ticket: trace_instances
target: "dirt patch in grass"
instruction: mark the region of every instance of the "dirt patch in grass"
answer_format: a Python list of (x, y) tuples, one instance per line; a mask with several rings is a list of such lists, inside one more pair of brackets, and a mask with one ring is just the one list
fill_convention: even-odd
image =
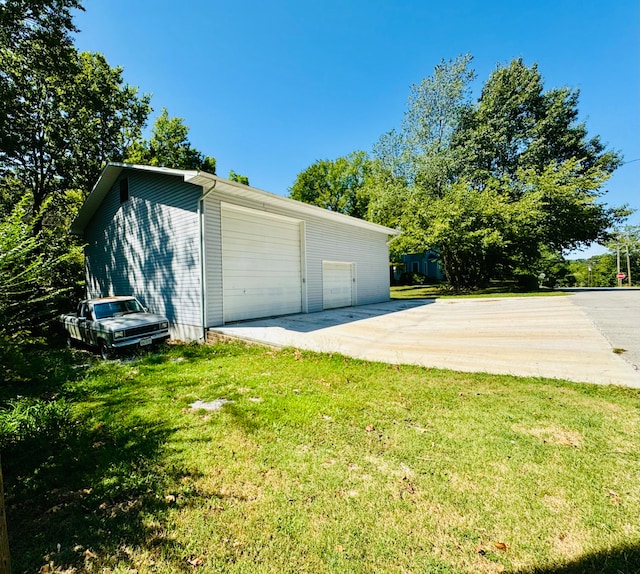
[(526, 428), (517, 425), (512, 428), (518, 432), (532, 436), (540, 440), (544, 443), (547, 443), (578, 448), (582, 445), (583, 439), (582, 433), (578, 431), (561, 427), (554, 426)]

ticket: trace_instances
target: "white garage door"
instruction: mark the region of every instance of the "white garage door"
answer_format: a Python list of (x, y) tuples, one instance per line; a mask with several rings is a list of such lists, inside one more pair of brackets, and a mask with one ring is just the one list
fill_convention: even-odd
[(301, 223), (296, 220), (223, 203), (221, 208), (223, 275), (223, 320), (227, 322), (301, 312), (302, 308)]
[(322, 267), (323, 271), (323, 308), (327, 309), (350, 306), (354, 304), (353, 298), (354, 284), (354, 267), (352, 263), (346, 262), (341, 262), (323, 261)]

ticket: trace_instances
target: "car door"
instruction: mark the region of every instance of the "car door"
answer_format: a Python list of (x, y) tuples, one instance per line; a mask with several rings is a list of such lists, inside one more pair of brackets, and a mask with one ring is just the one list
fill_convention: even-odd
[(92, 320), (90, 308), (88, 303), (84, 302), (81, 306), (80, 311), (78, 315), (78, 327), (80, 338), (84, 343), (88, 343), (91, 344), (95, 342), (92, 339)]

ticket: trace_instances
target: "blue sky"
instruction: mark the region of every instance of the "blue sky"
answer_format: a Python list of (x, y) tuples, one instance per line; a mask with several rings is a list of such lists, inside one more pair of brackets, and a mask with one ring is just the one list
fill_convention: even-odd
[(253, 186), (286, 196), (298, 173), (318, 159), (333, 159), (358, 149), (369, 151), (380, 135), (401, 123), (411, 85), (431, 74), (437, 62), (471, 52), (478, 78), (474, 86), (474, 97), (495, 67), (520, 56), (529, 65), (537, 63), (547, 88), (567, 86), (581, 90), (579, 109), (590, 135), (600, 135), (610, 148), (620, 151), (628, 163), (620, 167), (605, 187), (610, 191), (603, 200), (612, 205), (628, 204), (639, 211), (629, 221), (640, 225), (640, 160), (640, 135), (640, 1), (550, 0), (527, 1), (495, 0), (432, 2), (425, 0), (182, 0), (84, 0), (86, 12), (76, 15), (78, 49), (103, 52), (112, 66), (122, 65), (126, 82), (153, 96), (154, 117), (165, 106), (171, 116), (181, 116), (190, 128), (190, 141), (198, 149), (217, 158), (217, 174), (226, 178), (230, 169), (248, 176)]

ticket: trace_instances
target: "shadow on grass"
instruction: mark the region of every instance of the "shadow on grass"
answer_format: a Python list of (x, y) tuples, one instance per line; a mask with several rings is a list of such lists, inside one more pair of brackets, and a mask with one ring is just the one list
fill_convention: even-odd
[(64, 348), (55, 348), (43, 343), (23, 344), (14, 344), (4, 341), (0, 341), (0, 363), (3, 367), (0, 371), (0, 402), (5, 402), (19, 395), (25, 397), (55, 397), (62, 387), (69, 382), (77, 380), (84, 375), (84, 370), (96, 360), (95, 356), (87, 352)]
[(81, 351), (34, 346), (11, 349), (4, 346), (3, 355), (11, 359), (12, 370), (0, 382), (0, 402), (5, 409), (1, 416), (0, 441), (10, 547), (14, 572), (37, 572), (46, 564), (54, 564), (57, 570), (76, 569), (83, 572), (88, 566), (87, 562), (96, 561), (104, 568), (116, 563), (135, 568), (126, 550), (137, 546), (158, 547), (171, 554), (173, 545), (165, 536), (162, 526), (167, 507), (166, 495), (169, 482), (174, 485), (180, 478), (176, 469), (166, 469), (162, 459), (162, 447), (173, 430), (162, 421), (126, 423), (93, 423), (75, 418), (69, 406), (78, 395), (86, 392), (80, 380), (87, 368), (97, 361), (92, 355)]
[(632, 546), (626, 546), (614, 548), (606, 551), (602, 551), (587, 555), (565, 565), (560, 566), (540, 567), (522, 571), (518, 570), (518, 574), (631, 574), (640, 572), (640, 544)]
[(76, 421), (59, 429), (58, 437), (39, 437), (37, 433), (24, 440), (5, 446), (2, 459), (10, 544), (15, 572), (37, 572), (45, 564), (53, 562), (57, 568), (81, 568), (87, 560), (100, 559), (101, 566), (109, 566), (109, 559), (127, 563), (127, 558), (122, 549), (157, 539), (156, 544), (169, 545), (160, 533), (149, 532), (142, 518), (147, 515), (161, 516), (166, 506), (164, 496), (167, 473), (159, 471), (159, 451), (169, 432), (162, 428), (139, 427), (126, 429), (90, 428)]

